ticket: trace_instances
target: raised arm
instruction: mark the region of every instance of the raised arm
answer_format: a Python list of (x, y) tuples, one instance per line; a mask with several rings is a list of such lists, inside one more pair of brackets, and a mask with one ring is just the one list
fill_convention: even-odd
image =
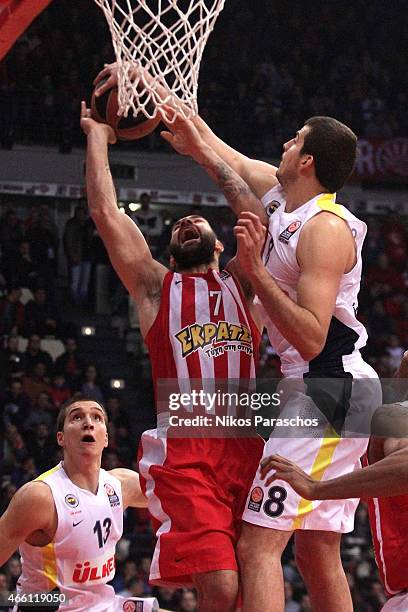
[(86, 181), (89, 210), (107, 250), (113, 266), (125, 286), (136, 302), (141, 320), (142, 334), (147, 331), (154, 319), (158, 309), (163, 279), (167, 271), (165, 267), (153, 259), (145, 239), (136, 224), (126, 215), (120, 212), (117, 205), (116, 194), (109, 167), (108, 152), (108, 143), (115, 143), (115, 134), (110, 126), (93, 121), (90, 117), (90, 112), (82, 101), (81, 112), (81, 126), (87, 137)]
[(243, 211), (250, 210), (260, 218), (265, 226), (269, 222), (264, 208), (257, 195), (253, 193), (247, 183), (230, 167), (220, 157), (201, 137), (193, 122), (184, 118), (179, 115), (171, 122), (166, 119), (174, 114), (172, 107), (164, 107), (162, 113), (163, 121), (169, 130), (161, 132), (162, 137), (171, 144), (174, 149), (181, 154), (190, 156), (202, 167), (222, 191), (234, 212), (237, 216)]
[[(271, 164), (258, 160), (251, 159), (232, 148), (216, 135), (202, 118), (198, 115), (192, 118), (192, 120), (204, 142), (233, 170), (245, 181), (253, 192), (260, 198), (269, 190), (273, 187), (278, 184), (276, 173), (277, 168)], [(110, 88), (117, 85), (117, 67), (115, 62), (106, 66), (97, 76), (94, 81), (95, 85), (106, 79), (100, 86), (99, 91), (99, 95), (101, 95)], [(155, 89), (159, 92), (162, 99), (166, 99), (170, 102), (170, 94), (165, 85), (160, 85), (155, 78)], [(149, 82), (153, 79), (146, 70), (143, 73), (143, 79)], [(141, 69), (135, 68), (135, 79), (139, 77)], [(258, 211), (251, 209), (246, 209), (256, 213)]]
[(4, 564), (12, 555), (17, 549), (19, 545), (23, 542), (34, 532), (41, 531), (50, 535), (50, 541), (54, 535), (52, 532), (56, 527), (56, 511), (51, 491), (46, 483), (38, 482), (30, 482), (23, 486), (16, 492), (7, 509), (0, 518), (0, 566)]
[(192, 120), (204, 142), (210, 146), (214, 152), (244, 180), (255, 194), (261, 199), (270, 189), (278, 184), (276, 176), (277, 168), (271, 164), (263, 161), (249, 158), (231, 147), (215, 134), (204, 120), (198, 114)]

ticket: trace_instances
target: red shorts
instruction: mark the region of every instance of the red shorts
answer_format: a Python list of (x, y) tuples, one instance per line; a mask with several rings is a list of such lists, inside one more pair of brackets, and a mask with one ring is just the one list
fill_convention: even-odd
[(248, 492), (261, 458), (264, 444), (261, 438), (168, 439), (158, 436), (157, 430), (150, 430), (143, 433), (139, 451), (139, 465), (141, 485), (148, 500), (148, 505), (156, 531), (157, 541), (151, 565), (150, 582), (157, 585), (182, 586), (192, 585), (195, 574), (219, 570), (238, 570), (234, 549), (240, 532), (241, 518)]

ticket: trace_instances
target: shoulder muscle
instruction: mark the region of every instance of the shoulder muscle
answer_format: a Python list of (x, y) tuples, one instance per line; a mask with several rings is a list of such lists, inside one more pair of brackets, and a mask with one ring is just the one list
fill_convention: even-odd
[(324, 211), (311, 218), (305, 225), (299, 238), (299, 242), (297, 248), (297, 256), (300, 267), (307, 267), (313, 262), (317, 263), (322, 266), (334, 269), (338, 268), (342, 274), (346, 272), (350, 263), (350, 259), (354, 260), (355, 256), (355, 250), (354, 241), (349, 226), (345, 220), (332, 213)]
[(52, 527), (55, 522), (56, 512), (55, 506), (52, 494), (49, 486), (42, 482), (33, 481), (25, 485), (18, 490), (12, 499), (7, 509), (0, 519), (0, 565), (5, 562), (18, 547), (23, 542), (28, 538), (30, 534), (36, 531), (46, 531)]

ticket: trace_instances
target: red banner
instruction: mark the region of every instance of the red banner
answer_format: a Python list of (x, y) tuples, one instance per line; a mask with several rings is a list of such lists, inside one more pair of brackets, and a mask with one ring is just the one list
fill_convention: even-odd
[(35, 18), (39, 14), (48, 6), (52, 0), (0, 0), (0, 60), (4, 57), (17, 39), (31, 23)]
[(360, 139), (358, 145), (358, 156), (355, 171), (352, 178), (360, 181), (387, 182), (393, 182), (408, 183), (408, 138), (395, 137), (388, 139)]

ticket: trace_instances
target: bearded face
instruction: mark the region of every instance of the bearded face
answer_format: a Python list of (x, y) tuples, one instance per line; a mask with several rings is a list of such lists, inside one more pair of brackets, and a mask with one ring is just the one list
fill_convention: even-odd
[(217, 237), (206, 220), (201, 217), (191, 216), (182, 219), (174, 225), (169, 250), (177, 265), (178, 269), (185, 270), (200, 265), (209, 265), (214, 259), (215, 249)]

